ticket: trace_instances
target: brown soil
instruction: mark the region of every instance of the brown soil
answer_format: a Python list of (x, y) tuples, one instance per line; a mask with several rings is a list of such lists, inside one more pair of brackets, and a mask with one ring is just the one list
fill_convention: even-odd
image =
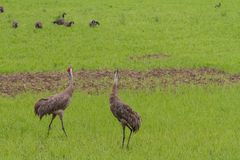
[[(214, 69), (204, 68), (199, 69), (154, 69), (146, 72), (142, 71), (120, 70), (120, 88), (131, 89), (140, 89), (144, 88), (149, 89), (159, 87), (165, 87), (173, 85), (175, 86), (183, 84), (205, 85), (210, 84), (228, 84), (240, 82), (240, 75), (234, 75), (221, 71)], [(46, 72), (42, 73), (29, 73), (7, 74), (0, 74), (0, 94), (9, 95), (13, 96), (19, 93), (29, 91), (39, 92), (42, 91), (48, 91), (57, 92), (65, 88), (67, 84), (68, 79), (66, 73), (62, 72)], [(87, 70), (81, 70), (76, 72), (74, 76), (75, 84), (77, 90), (85, 91), (91, 94), (96, 94), (102, 91), (107, 90), (111, 90), (113, 74), (113, 70), (97, 70), (93, 71)]]

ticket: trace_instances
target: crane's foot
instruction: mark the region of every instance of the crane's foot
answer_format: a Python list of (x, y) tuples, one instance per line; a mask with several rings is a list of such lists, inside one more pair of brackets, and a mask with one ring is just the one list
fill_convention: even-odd
[(66, 137), (68, 137), (66, 132), (64, 128), (62, 128), (63, 131)]

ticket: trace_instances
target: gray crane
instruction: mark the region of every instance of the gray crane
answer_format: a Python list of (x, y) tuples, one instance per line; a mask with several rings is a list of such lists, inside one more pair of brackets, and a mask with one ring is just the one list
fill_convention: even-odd
[(67, 136), (64, 126), (63, 119), (64, 110), (68, 107), (69, 103), (74, 91), (73, 76), (72, 68), (70, 65), (67, 70), (69, 78), (69, 86), (62, 92), (58, 94), (51, 96), (47, 98), (43, 98), (37, 101), (34, 107), (35, 114), (40, 117), (40, 121), (44, 115), (52, 115), (52, 118), (48, 128), (48, 135), (50, 131), (52, 123), (56, 116), (58, 115), (61, 121), (62, 127), (62, 129), (65, 135)]
[(125, 127), (129, 128), (130, 132), (129, 138), (128, 139), (127, 148), (129, 147), (130, 137), (131, 139), (132, 132), (136, 132), (139, 130), (141, 123), (141, 119), (139, 114), (131, 109), (128, 105), (123, 103), (118, 97), (118, 78), (119, 78), (118, 74), (118, 70), (117, 69), (114, 73), (114, 83), (112, 88), (112, 92), (109, 99), (111, 112), (113, 113), (113, 114), (118, 120), (121, 123), (123, 132), (122, 131), (123, 136), (122, 141), (122, 148), (124, 147), (125, 135)]

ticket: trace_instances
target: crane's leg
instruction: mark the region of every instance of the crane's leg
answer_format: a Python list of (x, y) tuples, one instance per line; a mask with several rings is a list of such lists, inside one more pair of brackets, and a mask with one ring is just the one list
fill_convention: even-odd
[(63, 111), (61, 111), (60, 113), (59, 111), (59, 116), (61, 121), (62, 127), (62, 129), (66, 137), (67, 137), (67, 135), (64, 127), (63, 118)]
[(123, 134), (122, 145), (122, 149), (124, 147), (125, 135), (125, 126), (126, 125), (122, 124)]
[(56, 116), (56, 114), (52, 114), (52, 118), (48, 128), (48, 134), (49, 136), (49, 131), (50, 133), (52, 123)]
[(130, 131), (130, 134), (128, 139), (127, 148), (129, 148), (129, 144), (132, 133), (132, 129), (130, 128), (129, 127)]
[(59, 118), (61, 119), (62, 127), (62, 129), (66, 137), (67, 137), (67, 136), (64, 126), (63, 122), (63, 118)]

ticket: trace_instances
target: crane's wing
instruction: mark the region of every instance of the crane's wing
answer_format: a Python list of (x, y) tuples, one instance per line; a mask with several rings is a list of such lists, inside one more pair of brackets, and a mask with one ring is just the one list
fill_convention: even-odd
[(35, 105), (35, 114), (39, 116), (40, 118), (41, 119), (44, 115), (53, 113), (54, 111), (62, 109), (63, 111), (69, 103), (70, 98), (63, 94), (58, 95), (52, 96), (48, 98), (43, 98), (38, 101)]
[(117, 108), (115, 113), (116, 113), (118, 120), (121, 121), (121, 119), (124, 119), (127, 123), (128, 126), (132, 128), (134, 132), (138, 130), (140, 127), (141, 123), (141, 119), (139, 114), (131, 109), (129, 106), (123, 103), (119, 102), (118, 102), (115, 104), (119, 107), (115, 107)]
[(41, 106), (45, 106), (48, 99), (44, 98), (42, 98), (36, 102), (34, 107), (34, 111), (36, 115), (39, 115), (39, 112), (38, 111)]

